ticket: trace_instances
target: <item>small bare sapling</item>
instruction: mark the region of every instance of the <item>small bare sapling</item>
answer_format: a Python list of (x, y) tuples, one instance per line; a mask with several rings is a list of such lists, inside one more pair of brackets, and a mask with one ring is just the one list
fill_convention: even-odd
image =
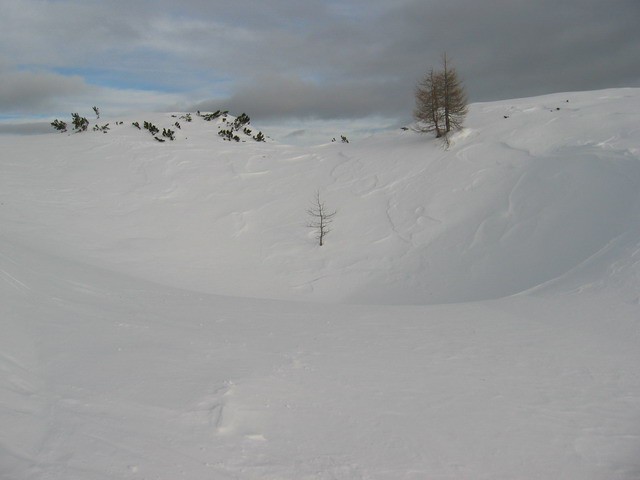
[(317, 191), (311, 207), (306, 211), (311, 218), (311, 221), (306, 225), (310, 228), (314, 229), (316, 233), (316, 238), (319, 242), (319, 246), (323, 246), (325, 237), (331, 230), (329, 227), (333, 220), (333, 218), (337, 212), (333, 211), (329, 212), (326, 208), (324, 203), (321, 199), (319, 191)]

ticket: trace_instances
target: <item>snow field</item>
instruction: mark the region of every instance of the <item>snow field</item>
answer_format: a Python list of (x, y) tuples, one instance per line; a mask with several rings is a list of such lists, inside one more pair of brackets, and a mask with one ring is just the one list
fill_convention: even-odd
[[(640, 263), (638, 89), (614, 89), (472, 105), (465, 131), (456, 134), (449, 152), (413, 132), (390, 132), (356, 143), (301, 148), (277, 144), (223, 142), (210, 122), (183, 123), (175, 142), (158, 143), (129, 124), (149, 119), (161, 127), (170, 126), (170, 115), (142, 114), (107, 133), (2, 138), (0, 206), (0, 478), (15, 479), (425, 479), (636, 479), (640, 477), (639, 374)], [(305, 213), (317, 188), (336, 217), (325, 247), (316, 247)]]

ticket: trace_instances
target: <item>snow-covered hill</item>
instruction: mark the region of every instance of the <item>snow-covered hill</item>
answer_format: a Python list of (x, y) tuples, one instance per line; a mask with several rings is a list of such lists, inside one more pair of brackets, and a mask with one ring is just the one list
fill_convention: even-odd
[[(471, 105), (467, 128), (453, 137), (450, 150), (443, 150), (434, 139), (408, 131), (390, 132), (351, 144), (333, 143), (305, 148), (269, 142), (228, 142), (217, 134), (220, 122), (207, 122), (195, 114), (176, 131), (175, 140), (161, 143), (131, 123), (148, 121), (169, 129), (181, 114), (141, 114), (135, 118), (109, 119), (111, 131), (0, 138), (0, 426), (0, 477), (11, 479), (172, 479), (179, 478), (460, 479), (640, 479), (640, 375), (637, 370), (640, 353), (640, 89), (614, 89)], [(325, 246), (317, 246), (307, 213), (316, 191), (336, 215)]]

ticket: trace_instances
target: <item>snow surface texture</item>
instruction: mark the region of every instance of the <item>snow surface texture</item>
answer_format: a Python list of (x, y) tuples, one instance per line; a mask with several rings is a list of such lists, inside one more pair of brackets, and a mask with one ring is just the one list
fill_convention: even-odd
[[(217, 134), (217, 126), (196, 116), (176, 132), (176, 141), (160, 143), (130, 124), (147, 120), (168, 129), (176, 119), (165, 113), (111, 120), (111, 131), (1, 138), (0, 171), (0, 479), (102, 480), (107, 479), (640, 479), (640, 89), (614, 89), (471, 105), (466, 129), (455, 135), (447, 152), (431, 138), (408, 131), (378, 135), (357, 143), (300, 148), (273, 143), (225, 142)], [(318, 247), (306, 213), (318, 189), (329, 210), (338, 210), (324, 247)]]

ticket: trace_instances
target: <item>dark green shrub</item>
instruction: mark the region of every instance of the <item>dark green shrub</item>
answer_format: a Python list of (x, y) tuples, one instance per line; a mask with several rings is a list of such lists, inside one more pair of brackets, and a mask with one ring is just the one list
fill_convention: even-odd
[(67, 130), (67, 126), (66, 122), (55, 119), (51, 124), (54, 128), (62, 133), (66, 132)]
[(107, 133), (108, 130), (110, 130), (109, 125), (109, 123), (106, 124), (102, 126), (96, 125), (94, 125), (93, 130), (94, 131), (100, 131), (104, 133)]
[(235, 135), (233, 130), (229, 129), (230, 130), (220, 130), (218, 133), (223, 139), (229, 141), (233, 140), (239, 143), (240, 139), (237, 135)]
[(149, 122), (145, 121), (143, 123), (144, 128), (148, 130), (152, 135), (159, 133), (159, 129), (156, 126)]
[(219, 111), (217, 111), (217, 112), (209, 114), (202, 114), (201, 117), (206, 121), (211, 121), (218, 117), (215, 115), (219, 114)]
[(244, 126), (250, 123), (250, 119), (246, 113), (243, 113), (235, 119), (232, 125), (233, 129), (238, 130)]
[(168, 138), (172, 141), (175, 139), (174, 136), (175, 132), (174, 131), (169, 129), (163, 128), (162, 136)]
[(79, 132), (84, 131), (86, 131), (89, 124), (89, 122), (85, 117), (81, 117), (78, 113), (73, 113), (71, 114), (72, 118), (72, 123), (74, 127), (74, 130)]

